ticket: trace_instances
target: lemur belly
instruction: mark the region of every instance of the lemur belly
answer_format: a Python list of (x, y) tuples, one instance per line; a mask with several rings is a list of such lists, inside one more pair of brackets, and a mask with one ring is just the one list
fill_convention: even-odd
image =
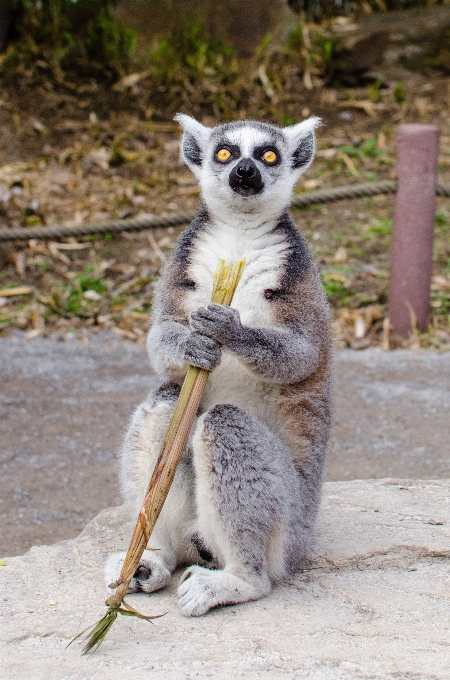
[[(254, 229), (246, 233), (227, 228), (212, 228), (202, 234), (195, 249), (188, 272), (188, 277), (195, 282), (197, 288), (186, 295), (186, 311), (188, 316), (200, 306), (206, 306), (210, 301), (214, 275), (219, 259), (225, 259), (231, 264), (238, 260), (245, 258), (245, 267), (231, 305), (239, 311), (242, 325), (253, 327), (267, 327), (274, 326), (270, 301), (263, 295), (267, 289), (277, 289), (283, 269), (283, 262), (288, 245), (284, 240), (282, 235), (271, 232), (272, 225), (263, 225), (258, 230)], [(243, 408), (264, 420), (267, 425), (276, 428), (276, 416), (274, 412), (273, 393), (274, 386), (264, 382), (245, 365), (243, 361), (225, 349), (222, 353), (221, 364), (213, 371), (206, 388), (202, 402), (202, 406), (205, 410), (218, 403), (232, 403)]]

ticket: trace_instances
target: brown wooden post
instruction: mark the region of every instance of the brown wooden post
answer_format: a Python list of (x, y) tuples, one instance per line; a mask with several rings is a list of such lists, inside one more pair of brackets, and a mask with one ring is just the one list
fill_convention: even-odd
[(393, 230), (390, 257), (390, 286), (388, 312), (391, 328), (405, 337), (409, 335), (415, 324), (420, 331), (426, 331), (429, 322), (430, 304), (430, 291), (436, 199), (437, 171), (439, 144), (439, 130), (437, 126), (417, 124), (404, 124), (399, 126), (397, 140), (397, 165), (398, 187), (395, 204)]

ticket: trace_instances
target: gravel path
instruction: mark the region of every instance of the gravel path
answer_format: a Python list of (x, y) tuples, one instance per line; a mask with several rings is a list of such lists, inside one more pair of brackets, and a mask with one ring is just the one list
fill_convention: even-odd
[[(50, 339), (26, 340), (23, 335), (0, 339), (0, 466), (2, 485), (0, 500), (0, 554), (18, 555), (34, 544), (48, 544), (77, 535), (101, 509), (119, 503), (116, 460), (122, 436), (131, 412), (153, 384), (144, 348), (118, 339), (112, 334), (91, 335), (88, 345), (75, 340), (63, 343)], [(399, 351), (388, 353), (373, 349), (362, 352), (344, 351), (336, 354), (335, 387), (335, 425), (327, 473), (327, 480), (392, 477), (424, 479), (450, 477), (450, 457), (448, 453), (450, 390), (450, 353)]]

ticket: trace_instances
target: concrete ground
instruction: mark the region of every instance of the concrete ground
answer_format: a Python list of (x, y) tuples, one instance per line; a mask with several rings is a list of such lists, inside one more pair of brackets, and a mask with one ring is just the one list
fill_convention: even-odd
[[(0, 555), (20, 555), (32, 545), (48, 544), (77, 535), (100, 510), (119, 503), (116, 463), (118, 450), (129, 416), (153, 383), (144, 347), (122, 341), (112, 334), (91, 335), (88, 344), (74, 340), (63, 343), (50, 339), (26, 340), (23, 335), (0, 339), (0, 469), (2, 484), (0, 499)], [(336, 353), (335, 386), (335, 424), (327, 471), (327, 480), (344, 480), (387, 477), (428, 479), (450, 477), (449, 434), (450, 378), (450, 353), (398, 351), (386, 353), (376, 348), (360, 352), (346, 351)]]
[(126, 548), (132, 529), (121, 507), (107, 509), (91, 522), (79, 537), (50, 546), (35, 547), (22, 557), (6, 558), (0, 566), (0, 676), (6, 680), (189, 680), (196, 678), (263, 680), (449, 680), (450, 616), (449, 566), (450, 554), (450, 481), (358, 480), (326, 483), (318, 524), (315, 553), (307, 567), (276, 586), (268, 597), (255, 602), (219, 608), (200, 618), (185, 618), (179, 612), (176, 590), (180, 574), (176, 574), (168, 588), (148, 596), (143, 593), (128, 596), (127, 601), (145, 614), (167, 614), (152, 624), (119, 616), (99, 650), (92, 657), (83, 657), (78, 642), (66, 649), (70, 638), (105, 614), (102, 566), (109, 552)]

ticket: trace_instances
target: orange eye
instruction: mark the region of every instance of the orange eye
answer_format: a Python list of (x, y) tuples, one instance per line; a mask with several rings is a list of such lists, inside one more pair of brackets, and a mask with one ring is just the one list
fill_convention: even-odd
[(270, 150), (268, 150), (262, 155), (263, 160), (267, 163), (272, 164), (277, 161), (277, 155), (274, 151)]
[(228, 149), (224, 148), (221, 148), (217, 153), (217, 158), (221, 161), (226, 161), (231, 157), (231, 153)]

